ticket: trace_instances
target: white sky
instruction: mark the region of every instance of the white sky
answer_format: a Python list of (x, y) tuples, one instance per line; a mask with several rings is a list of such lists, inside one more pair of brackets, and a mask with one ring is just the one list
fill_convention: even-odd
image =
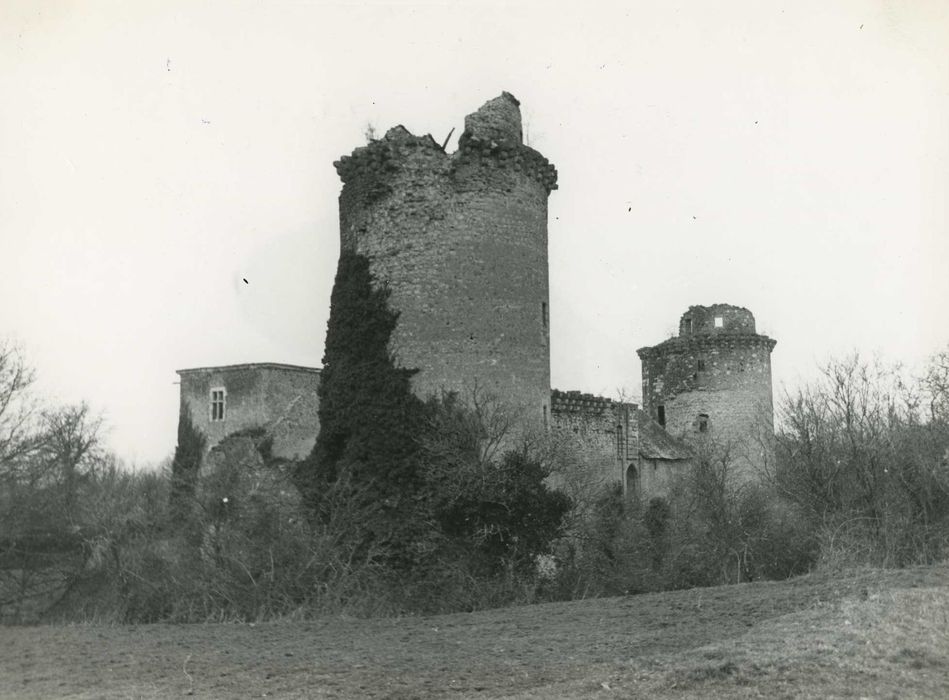
[(777, 389), (811, 377), (816, 362), (855, 349), (914, 364), (949, 342), (949, 14), (944, 0), (901, 2), (699, 2), (543, 3), (52, 2), (0, 1), (0, 255), (0, 333), (22, 343), (50, 400), (87, 400), (109, 419), (111, 446), (132, 463), (156, 462), (174, 449), (178, 405), (177, 368), (251, 361), (320, 365), (338, 247), (337, 178), (331, 162), (361, 144), (368, 122), (381, 133), (396, 123), (440, 141), (482, 103), (507, 89), (521, 100), (530, 143), (558, 166), (560, 187), (549, 200), (553, 385), (615, 396), (619, 388), (639, 394), (640, 366), (634, 350), (666, 339), (689, 304), (731, 303), (751, 308), (762, 331), (779, 340), (772, 358)]

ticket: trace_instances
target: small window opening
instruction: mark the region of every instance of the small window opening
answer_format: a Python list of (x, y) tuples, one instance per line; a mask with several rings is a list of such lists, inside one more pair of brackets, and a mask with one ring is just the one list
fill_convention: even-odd
[(691, 317), (685, 319), (685, 329), (687, 334), (692, 334), (693, 330), (693, 322)]
[(717, 328), (722, 328), (723, 326), (723, 317), (717, 315), (714, 319), (714, 327)]
[(699, 433), (704, 433), (708, 432), (708, 422), (709, 416), (706, 414), (699, 414), (697, 424)]
[(659, 405), (657, 408), (657, 421), (661, 427), (665, 427), (666, 423), (665, 410), (663, 405)]
[(623, 436), (623, 429), (622, 425), (618, 425), (616, 430), (617, 452), (618, 457), (622, 459), (625, 455)]
[(223, 421), (225, 417), (225, 389), (223, 387), (212, 389), (210, 393), (211, 397), (210, 403), (211, 421)]
[(543, 407), (543, 422), (545, 431), (548, 427), (548, 413), (546, 404), (544, 404)]
[(697, 362), (697, 370), (700, 371), (705, 371), (706, 367), (704, 359), (699, 359)]
[(546, 302), (541, 302), (542, 319), (542, 323), (544, 330), (548, 330), (549, 323), (548, 306)]

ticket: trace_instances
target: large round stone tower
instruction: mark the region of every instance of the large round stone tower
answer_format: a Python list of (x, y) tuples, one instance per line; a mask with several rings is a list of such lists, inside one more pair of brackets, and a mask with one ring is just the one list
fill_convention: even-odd
[(342, 249), (368, 256), (375, 282), (391, 289), (390, 306), (400, 314), (389, 346), (399, 366), (421, 370), (413, 379), (413, 390), (422, 397), (446, 389), (468, 394), (477, 387), (521, 408), (531, 420), (547, 420), (550, 392), (547, 198), (556, 185), (556, 169), (539, 153), (523, 144), (519, 102), (506, 92), (467, 117), (457, 152), (448, 155), (430, 135), (418, 137), (399, 125), (334, 164), (344, 184), (339, 200)]
[(773, 405), (770, 354), (777, 341), (756, 333), (754, 316), (748, 309), (724, 304), (692, 306), (681, 317), (678, 335), (658, 345), (639, 349), (638, 354), (642, 361), (643, 401), (645, 411), (671, 434), (696, 444), (706, 439), (718, 450), (727, 449), (737, 469), (762, 466), (773, 459)]

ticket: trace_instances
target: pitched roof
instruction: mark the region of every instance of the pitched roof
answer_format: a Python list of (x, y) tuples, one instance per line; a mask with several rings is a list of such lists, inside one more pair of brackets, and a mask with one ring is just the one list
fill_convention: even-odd
[(675, 438), (649, 416), (645, 411), (639, 410), (637, 416), (639, 428), (640, 450), (640, 456), (648, 459), (681, 460), (690, 459), (693, 455), (691, 449), (683, 442)]

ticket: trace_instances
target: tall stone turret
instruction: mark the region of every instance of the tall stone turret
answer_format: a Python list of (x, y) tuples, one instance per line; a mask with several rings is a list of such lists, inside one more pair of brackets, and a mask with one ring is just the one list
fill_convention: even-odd
[(506, 91), (467, 117), (457, 152), (448, 155), (430, 135), (418, 137), (400, 125), (334, 164), (344, 184), (339, 200), (341, 249), (368, 256), (375, 283), (390, 288), (389, 305), (400, 314), (389, 344), (398, 366), (421, 370), (413, 377), (413, 391), (422, 397), (446, 389), (467, 393), (477, 387), (523, 409), (530, 419), (546, 421), (550, 404), (549, 311), (547, 217), (547, 198), (556, 185), (556, 169), (539, 153), (523, 144), (519, 102)]
[(758, 467), (773, 460), (773, 404), (770, 354), (777, 341), (756, 333), (754, 316), (748, 309), (724, 304), (693, 306), (680, 318), (679, 334), (658, 345), (639, 349), (638, 354), (642, 361), (643, 405), (645, 411), (672, 435), (696, 444), (708, 438), (717, 449), (728, 449), (737, 472)]

